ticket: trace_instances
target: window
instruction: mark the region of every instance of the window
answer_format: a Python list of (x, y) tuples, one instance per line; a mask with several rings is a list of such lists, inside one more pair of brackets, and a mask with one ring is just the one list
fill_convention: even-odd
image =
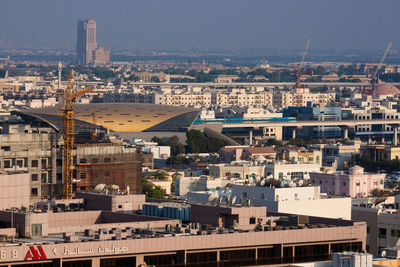
[(343, 186), (346, 186), (346, 182), (345, 183), (344, 181)]
[(57, 173), (56, 176), (56, 180), (61, 181), (62, 179), (62, 174), (61, 173)]
[(10, 151), (10, 146), (2, 146), (1, 149), (5, 151)]
[(381, 238), (386, 238), (386, 228), (378, 228), (378, 237)]
[(360, 182), (358, 182), (357, 181), (356, 186), (360, 186)]
[(400, 237), (400, 230), (398, 230), (392, 229), (391, 232), (391, 236), (396, 237)]
[(38, 196), (38, 188), (32, 188), (31, 191), (31, 196), (33, 197)]
[(41, 176), (41, 182), (43, 183), (47, 183), (47, 173), (42, 173)]
[(17, 160), (16, 162), (18, 167), (21, 168), (23, 167), (23, 160), (21, 159), (22, 160)]
[(92, 163), (98, 163), (99, 162), (98, 158), (93, 158), (92, 161)]
[(4, 160), (4, 168), (11, 168), (12, 167), (11, 162), (11, 160)]
[(380, 180), (380, 184), (382, 185), (383, 184), (383, 180)]
[(31, 181), (38, 181), (38, 174), (31, 174)]
[(38, 167), (38, 160), (32, 160), (31, 163), (31, 167), (36, 168), (34, 167)]
[(87, 163), (87, 159), (85, 158), (80, 158), (80, 163)]
[(279, 195), (276, 195), (275, 197), (275, 201), (279, 201)]
[(32, 224), (32, 236), (41, 236), (42, 234), (42, 224)]
[(320, 180), (319, 183), (322, 184), (322, 180)]
[(80, 175), (80, 179), (86, 179), (86, 172), (81, 172)]
[(111, 158), (104, 158), (104, 162), (107, 163), (107, 162), (111, 162)]
[(228, 177), (230, 173), (228, 171), (227, 173), (226, 171), (225, 176)]
[(62, 166), (62, 160), (61, 159), (57, 159), (56, 162), (57, 167), (58, 166)]
[(118, 208), (121, 209), (122, 207), (122, 205), (118, 205)]
[(105, 171), (104, 176), (106, 177), (110, 177), (110, 172), (109, 171)]
[(80, 189), (80, 191), (86, 191), (86, 187), (85, 186), (81, 186)]
[(250, 219), (249, 217), (249, 224), (255, 224), (256, 222), (256, 218), (255, 217), (251, 217)]
[(370, 228), (371, 227), (367, 226), (367, 234), (370, 233)]
[(46, 159), (42, 159), (41, 162), (42, 169), (46, 169), (47, 167), (47, 160)]
[(294, 199), (297, 200), (298, 200), (298, 194), (294, 194)]

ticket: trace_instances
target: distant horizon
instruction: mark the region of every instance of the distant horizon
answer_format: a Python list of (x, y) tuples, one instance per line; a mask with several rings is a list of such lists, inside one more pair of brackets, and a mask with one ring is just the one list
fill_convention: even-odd
[(383, 50), (391, 40), (396, 40), (392, 50), (400, 51), (400, 32), (397, 19), (400, 8), (400, 1), (396, 0), (375, 1), (371, 0), (338, 0), (331, 2), (316, 0), (255, 0), (250, 2), (239, 0), (204, 0), (200, 2), (181, 0), (157, 0), (141, 1), (123, 0), (112, 2), (106, 0), (64, 1), (43, 0), (39, 1), (21, 0), (2, 0), (0, 4), (0, 48), (65, 49), (74, 50), (76, 46), (76, 26), (79, 19), (92, 18), (97, 22), (97, 43), (108, 49), (131, 51), (144, 49), (155, 50), (189, 50), (206, 49), (210, 50), (227, 49), (241, 50), (258, 49), (271, 49), (302, 50), (309, 35), (313, 38), (310, 49), (323, 50)]

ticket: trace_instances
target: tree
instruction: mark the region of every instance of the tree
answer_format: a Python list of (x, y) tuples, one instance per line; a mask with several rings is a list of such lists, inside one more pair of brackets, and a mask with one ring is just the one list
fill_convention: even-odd
[(151, 78), (151, 82), (159, 83), (160, 81), (160, 79), (156, 76), (152, 76)]
[(187, 152), (194, 153), (212, 153), (217, 152), (220, 148), (225, 146), (228, 144), (226, 141), (222, 140), (216, 138), (206, 137), (201, 131), (192, 129), (192, 130), (188, 131), (187, 134)]
[(282, 142), (272, 138), (270, 138), (266, 140), (264, 144), (266, 146), (278, 146), (276, 147), (282, 146)]
[(387, 197), (388, 197), (388, 193), (383, 190), (376, 188), (375, 188), (371, 190), (370, 193), (375, 199), (374, 204), (377, 205), (382, 202), (386, 201)]
[(168, 195), (166, 194), (164, 189), (163, 189), (159, 186), (155, 186), (150, 183), (149, 182), (145, 177), (142, 177), (142, 194), (144, 194), (149, 198), (163, 199), (163, 198)]

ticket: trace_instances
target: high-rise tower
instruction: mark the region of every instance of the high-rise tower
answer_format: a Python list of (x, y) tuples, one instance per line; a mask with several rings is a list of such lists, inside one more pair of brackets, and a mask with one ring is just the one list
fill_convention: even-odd
[(87, 20), (79, 20), (77, 27), (77, 63), (82, 65), (93, 64), (94, 62), (94, 52), (97, 48), (96, 33), (96, 22), (92, 18)]

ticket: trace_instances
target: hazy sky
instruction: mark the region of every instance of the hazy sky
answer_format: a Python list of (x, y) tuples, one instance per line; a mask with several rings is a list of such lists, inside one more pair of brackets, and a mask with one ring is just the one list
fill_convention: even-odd
[(335, 48), (340, 49), (383, 49), (390, 40), (395, 40), (394, 49), (400, 49), (400, 26), (399, 22), (400, 0), (186, 0), (54, 0), (0, 0), (0, 47), (45, 47), (74, 49), (76, 41), (76, 22), (82, 18), (94, 18), (97, 23), (97, 42), (108, 48), (139, 49), (144, 48), (166, 49), (183, 48), (195, 49), (202, 48), (210, 49), (217, 48), (275, 48), (294, 49), (303, 48), (308, 36), (312, 36), (311, 49)]

